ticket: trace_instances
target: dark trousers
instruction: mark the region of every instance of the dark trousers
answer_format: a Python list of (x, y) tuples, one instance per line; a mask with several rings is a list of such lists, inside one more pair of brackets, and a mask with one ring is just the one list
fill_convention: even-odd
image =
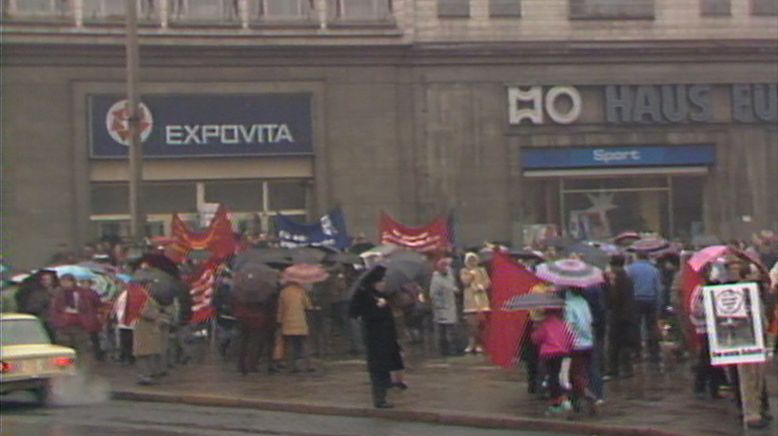
[(695, 368), (695, 374), (694, 391), (697, 393), (704, 393), (707, 387), (711, 396), (718, 396), (719, 388), (726, 380), (726, 376), (722, 368), (711, 365), (710, 354), (709, 349), (708, 336), (705, 334), (699, 336), (700, 348), (697, 364)]
[(371, 382), (373, 402), (376, 406), (386, 401), (387, 392), (391, 385), (391, 375), (389, 371), (375, 370), (371, 370), (369, 373)]
[(591, 389), (598, 400), (604, 398), (604, 384), (602, 376), (603, 348), (604, 337), (596, 336), (594, 341), (594, 345), (591, 351), (590, 359), (587, 370), (588, 377)]
[(638, 325), (645, 330), (645, 335), (650, 361), (654, 363), (659, 363), (660, 359), (659, 352), (659, 345), (658, 314), (657, 301), (643, 301), (637, 300), (637, 305)]
[(522, 354), (522, 359), (526, 362), (528, 381), (528, 393), (533, 394), (539, 392), (542, 380), (542, 375), (540, 374), (541, 366), (539, 360), (539, 347), (531, 341), (526, 341)]
[(633, 371), (632, 362), (632, 346), (633, 338), (630, 337), (634, 331), (629, 323), (621, 322), (615, 322), (609, 326), (608, 339), (608, 373), (613, 376), (618, 376), (623, 368), (626, 375), (632, 375)]
[(559, 356), (560, 357), (547, 358), (542, 361), (548, 376), (548, 389), (552, 403), (557, 404), (562, 401), (563, 390), (560, 383), (560, 375), (563, 357)]
[(444, 356), (448, 356), (456, 354), (455, 339), (455, 332), (456, 324), (451, 324), (437, 323), (438, 335), (438, 340), (440, 353)]
[(127, 363), (134, 363), (134, 358), (132, 350), (133, 348), (133, 329), (118, 328), (119, 342), (119, 358), (120, 362)]
[(572, 386), (572, 392), (576, 398), (583, 398), (592, 396), (591, 384), (589, 378), (589, 369), (591, 358), (592, 350), (577, 350), (573, 352), (570, 367), (570, 379)]
[(268, 352), (270, 349), (267, 336), (269, 335), (262, 329), (253, 328), (247, 323), (243, 322), (239, 322), (238, 326), (239, 332), (238, 355), (238, 370), (243, 374), (257, 371), (260, 356), (263, 351)]

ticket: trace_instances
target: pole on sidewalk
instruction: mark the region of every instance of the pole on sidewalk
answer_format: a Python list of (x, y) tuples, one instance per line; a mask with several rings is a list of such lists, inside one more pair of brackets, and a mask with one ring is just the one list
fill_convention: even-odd
[(129, 190), (130, 236), (134, 242), (139, 243), (145, 235), (145, 222), (142, 205), (142, 152), (140, 136), (140, 123), (141, 119), (140, 106), (140, 99), (138, 87), (139, 79), (139, 46), (137, 28), (137, 0), (126, 0), (126, 65), (128, 125), (130, 134), (129, 153)]

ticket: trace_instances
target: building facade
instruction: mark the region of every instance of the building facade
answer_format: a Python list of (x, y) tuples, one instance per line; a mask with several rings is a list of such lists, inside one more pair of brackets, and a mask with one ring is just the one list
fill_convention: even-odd
[[(165, 234), (173, 211), (194, 222), (205, 219), (215, 202), (228, 205), (238, 229), (271, 230), (271, 217), (277, 213), (311, 219), (335, 206), (343, 206), (351, 232), (375, 236), (378, 211), (383, 209), (408, 224), (420, 224), (453, 210), (459, 244), (470, 245), (493, 239), (520, 242), (531, 225), (554, 224), (577, 236), (604, 238), (630, 228), (685, 239), (701, 234), (744, 238), (757, 229), (778, 228), (778, 6), (775, 0), (356, 0), (142, 0), (140, 4), (144, 159), (144, 203), (150, 235)], [(6, 0), (3, 4), (2, 43), (2, 255), (19, 266), (38, 266), (53, 252), (107, 235), (125, 233), (128, 221), (124, 53), (121, 0)]]

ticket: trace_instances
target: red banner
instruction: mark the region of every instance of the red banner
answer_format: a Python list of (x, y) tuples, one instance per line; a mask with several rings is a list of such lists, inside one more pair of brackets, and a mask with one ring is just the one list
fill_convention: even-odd
[(187, 224), (181, 220), (178, 214), (174, 214), (171, 224), (173, 242), (166, 250), (166, 255), (178, 263), (182, 262), (191, 250), (210, 250), (212, 259), (223, 259), (233, 254), (238, 246), (235, 239), (228, 213), (224, 206), (220, 204), (208, 228), (202, 232), (192, 231)]
[(405, 247), (422, 252), (447, 251), (450, 247), (448, 219), (442, 216), (434, 220), (426, 226), (420, 227), (408, 227), (398, 222), (382, 211), (380, 215), (379, 225), (380, 241), (383, 244), (393, 244)]
[(528, 323), (529, 311), (502, 311), (503, 304), (512, 297), (529, 293), (533, 287), (544, 282), (523, 266), (502, 252), (495, 251), (492, 263), (492, 288), (491, 305), (492, 309), (487, 330), (487, 336), (486, 346), (492, 362), (505, 368), (513, 367), (518, 360), (521, 347), (521, 341)]
[(191, 323), (194, 324), (205, 322), (213, 318), (217, 312), (213, 304), (213, 298), (215, 290), (217, 271), (220, 262), (214, 261), (208, 261), (202, 268), (200, 273), (195, 280), (191, 283), (190, 294), (192, 297), (192, 316)]

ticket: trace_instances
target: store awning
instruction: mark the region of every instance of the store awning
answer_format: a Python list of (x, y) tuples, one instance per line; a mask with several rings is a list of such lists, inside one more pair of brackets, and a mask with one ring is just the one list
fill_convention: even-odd
[(590, 168), (568, 169), (548, 169), (526, 170), (522, 173), (525, 177), (534, 178), (584, 177), (634, 176), (651, 175), (682, 175), (701, 176), (706, 175), (709, 171), (708, 166), (675, 166), (671, 167), (652, 167), (630, 168)]

